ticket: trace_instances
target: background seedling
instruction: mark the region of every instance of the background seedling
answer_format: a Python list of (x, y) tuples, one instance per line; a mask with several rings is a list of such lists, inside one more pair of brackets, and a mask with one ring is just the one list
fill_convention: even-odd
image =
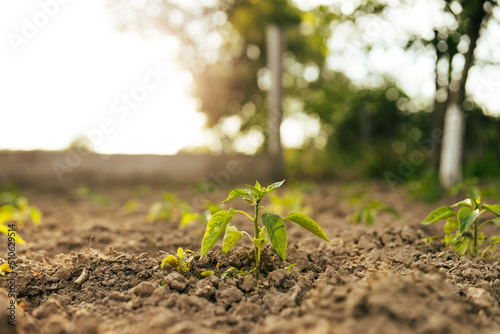
[[(254, 269), (247, 271), (239, 270), (235, 267), (231, 267), (223, 272), (222, 273), (220, 277), (222, 281), (223, 280), (228, 276), (234, 277), (243, 276), (252, 273), (256, 270), (256, 268), (252, 268)], [(201, 275), (204, 276), (217, 275), (219, 271), (219, 269), (218, 271), (220, 265), (218, 262), (216, 269), (202, 272)]]
[(186, 202), (179, 199), (175, 194), (166, 192), (163, 195), (163, 201), (159, 201), (154, 203), (150, 208), (147, 216), (147, 220), (151, 222), (159, 221), (163, 221), (173, 219), (182, 219), (183, 215), (191, 213), (191, 206)]
[[(244, 234), (247, 235), (254, 245), (255, 249), (256, 273), (256, 277), (258, 280), (261, 266), (260, 258), (262, 248), (269, 240), (277, 253), (283, 261), (286, 261), (286, 255), (287, 235), (284, 220), (291, 221), (305, 228), (325, 241), (329, 242), (329, 240), (324, 232), (313, 219), (304, 214), (292, 212), (285, 217), (276, 214), (270, 213), (262, 206), (260, 206), (262, 200), (266, 194), (279, 188), (284, 182), (284, 180), (272, 184), (267, 187), (261, 187), (260, 183), (256, 182), (255, 186), (247, 185), (247, 189), (236, 189), (231, 191), (228, 197), (224, 202), (225, 203), (237, 197), (241, 197), (245, 201), (251, 204), (254, 208), (254, 217), (244, 211), (238, 210), (231, 208), (227, 211), (220, 211), (215, 213), (209, 220), (205, 234), (202, 240), (201, 251), (202, 257), (212, 248), (220, 237), (224, 234), (222, 250), (223, 253), (228, 253)], [(241, 213), (254, 222), (254, 235), (253, 239), (246, 231), (240, 231), (234, 226), (228, 225), (235, 213)], [(259, 226), (259, 217), (262, 221), (263, 227)], [(261, 216), (258, 215), (261, 209), (265, 211)]]
[(9, 273), (12, 272), (10, 267), (8, 263), (5, 263), (0, 266), (0, 277), (6, 276), (5, 275), (7, 272)]
[(270, 193), (269, 196), (270, 201), (269, 210), (277, 214), (280, 214), (285, 211), (297, 211), (305, 213), (303, 214), (308, 214), (309, 208), (304, 205), (304, 195), (299, 188), (294, 188), (286, 191), (280, 196), (275, 193)]
[(139, 205), (137, 200), (135, 199), (130, 199), (124, 204), (123, 208), (126, 213), (131, 213), (137, 210), (137, 209)]
[[(500, 227), (500, 205), (496, 204), (495, 205), (481, 204), (480, 195), (476, 188), (469, 196), (469, 198), (449, 206), (445, 206), (438, 208), (430, 213), (426, 219), (420, 223), (426, 225), (435, 223), (445, 219), (444, 230), (445, 236), (443, 240), (445, 244), (454, 246), (454, 251), (458, 253), (462, 256), (468, 252), (473, 257), (477, 256), (480, 247), (488, 242), (488, 237), (479, 232), (484, 225), (491, 222)], [(500, 243), (500, 237), (492, 237), (488, 245), (480, 255), (484, 257), (493, 252), (495, 245)], [(490, 212), (497, 218), (488, 219), (481, 223), (478, 220), (481, 215), (486, 212)], [(455, 213), (453, 208), (460, 207), (459, 211)]]
[(107, 197), (96, 191), (90, 188), (87, 184), (81, 184), (76, 188), (76, 192), (79, 197), (94, 204), (103, 206), (105, 205), (109, 205), (112, 201)]
[(146, 219), (151, 222), (170, 220), (178, 220), (181, 227), (183, 227), (195, 221), (199, 221), (201, 225), (206, 224), (212, 215), (216, 212), (221, 210), (221, 206), (210, 202), (205, 202), (205, 210), (200, 213), (194, 212), (191, 206), (186, 202), (179, 199), (174, 193), (164, 193), (163, 196), (164, 200), (156, 202), (151, 206)]
[(401, 218), (399, 213), (392, 207), (386, 204), (379, 201), (373, 201), (369, 200), (364, 203), (353, 216), (352, 219), (355, 224), (363, 223), (367, 226), (373, 225), (380, 211), (384, 211), (389, 213), (396, 217), (397, 219)]
[[(0, 194), (0, 232), (12, 236), (12, 233), (9, 233), (9, 228), (8, 223), (15, 223), (20, 226), (23, 226), (26, 222), (30, 221), (37, 226), (41, 223), (42, 215), (40, 211), (37, 207), (29, 205), (28, 200), (24, 197), (11, 192), (4, 192)], [(17, 233), (14, 233), (14, 238), (17, 243), (23, 244), (26, 242), (21, 239)]]
[(173, 255), (169, 255), (162, 260), (161, 267), (163, 270), (167, 263), (173, 268), (181, 272), (189, 273), (190, 268), (190, 264), (194, 257), (195, 253), (190, 250), (184, 250), (180, 246), (177, 251), (177, 257)]

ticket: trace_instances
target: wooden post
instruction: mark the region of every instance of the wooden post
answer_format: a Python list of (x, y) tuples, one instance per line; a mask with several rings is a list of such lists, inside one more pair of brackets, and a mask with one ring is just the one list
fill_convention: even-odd
[(271, 73), (271, 85), (269, 95), (269, 118), (268, 141), (268, 152), (270, 160), (270, 178), (277, 180), (283, 178), (284, 174), (280, 127), (282, 120), (282, 59), (284, 47), (284, 36), (281, 27), (275, 24), (270, 24), (267, 29), (267, 61), (269, 69)]

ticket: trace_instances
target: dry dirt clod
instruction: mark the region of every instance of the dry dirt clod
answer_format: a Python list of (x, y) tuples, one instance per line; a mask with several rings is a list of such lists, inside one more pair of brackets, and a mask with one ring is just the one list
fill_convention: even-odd
[(140, 297), (148, 297), (152, 295), (156, 287), (155, 286), (155, 285), (149, 282), (143, 282), (139, 284), (139, 285), (132, 289), (132, 293)]
[(184, 276), (177, 272), (171, 272), (165, 279), (166, 284), (172, 289), (180, 292), (184, 290), (188, 284), (187, 280)]
[(40, 319), (49, 317), (51, 315), (58, 314), (64, 312), (63, 308), (61, 304), (58, 300), (54, 299), (51, 298), (34, 311), (33, 314), (36, 318)]

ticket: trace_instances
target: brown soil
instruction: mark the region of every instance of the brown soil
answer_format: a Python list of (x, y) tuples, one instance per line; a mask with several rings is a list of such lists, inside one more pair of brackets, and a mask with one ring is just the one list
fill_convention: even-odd
[[(500, 263), (479, 258), (460, 257), (437, 242), (431, 248), (421, 240), (431, 234), (439, 234), (442, 225), (424, 229), (418, 224), (434, 206), (406, 200), (404, 190), (390, 191), (377, 183), (363, 186), (373, 200), (381, 200), (403, 213), (400, 221), (382, 212), (373, 227), (352, 224), (348, 217), (355, 211), (348, 198), (353, 188), (345, 185), (320, 186), (306, 198), (311, 214), (331, 239), (330, 245), (298, 226), (287, 224), (288, 238), (287, 262), (283, 263), (269, 245), (264, 247), (262, 274), (258, 281), (251, 275), (234, 277), (200, 276), (201, 271), (213, 269), (220, 263), (219, 273), (232, 266), (246, 270), (253, 268), (253, 250), (249, 241), (244, 239), (227, 255), (222, 254), (220, 246), (216, 246), (202, 259), (198, 258), (204, 227), (194, 223), (181, 230), (177, 221), (148, 223), (145, 218), (149, 205), (160, 198), (160, 188), (143, 197), (128, 188), (102, 190), (112, 203), (103, 205), (78, 197), (75, 192), (63, 193), (25, 191), (32, 204), (38, 206), (45, 215), (41, 227), (27, 225), (19, 229), (21, 236), (29, 241), (27, 246), (17, 245), (16, 285), (18, 296), (15, 327), (6, 325), (4, 313), (10, 301), (1, 290), (7, 290), (10, 274), (0, 280), (0, 333), (216, 333), (472, 333), (500, 333)], [(175, 254), (178, 246), (197, 252), (189, 276), (170, 268), (160, 269), (161, 260), (169, 253)], [(123, 205), (129, 198), (138, 198), (140, 208), (131, 214), (123, 211)], [(240, 229), (253, 230), (243, 217), (234, 222)], [(180, 190), (180, 197), (188, 201), (193, 200), (190, 190)], [(222, 200), (227, 193), (227, 189), (212, 196), (211, 200)], [(7, 258), (6, 247), (0, 247), (0, 257)], [(0, 234), (0, 244), (7, 244), (5, 236)], [(283, 268), (296, 262), (289, 272)]]

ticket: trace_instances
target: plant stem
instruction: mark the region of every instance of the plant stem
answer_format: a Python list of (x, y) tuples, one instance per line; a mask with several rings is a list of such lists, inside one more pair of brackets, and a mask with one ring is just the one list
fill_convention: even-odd
[[(259, 236), (259, 226), (258, 222), (259, 218), (258, 214), (259, 212), (259, 207), (260, 201), (256, 201), (255, 203), (255, 207), (254, 226), (255, 230), (254, 239), (257, 239)], [(256, 279), (258, 280), (261, 267), (260, 266), (260, 249), (258, 249), (257, 245), (255, 245), (255, 249), (256, 267), (257, 268), (256, 273)]]
[(473, 256), (475, 257), (477, 254), (478, 249), (477, 244), (477, 234), (478, 230), (477, 225), (477, 218), (474, 222), (474, 233), (473, 250)]

